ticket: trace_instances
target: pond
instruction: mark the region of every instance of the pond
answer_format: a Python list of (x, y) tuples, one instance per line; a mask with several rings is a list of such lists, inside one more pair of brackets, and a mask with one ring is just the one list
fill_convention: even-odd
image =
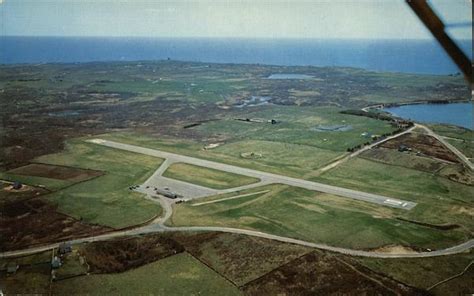
[(383, 110), (401, 118), (408, 119), (424, 123), (438, 123), (454, 125), (474, 130), (473, 115), (473, 102), (465, 102), (463, 103), (435, 104), (420, 104), (404, 105), (395, 107), (385, 108)]

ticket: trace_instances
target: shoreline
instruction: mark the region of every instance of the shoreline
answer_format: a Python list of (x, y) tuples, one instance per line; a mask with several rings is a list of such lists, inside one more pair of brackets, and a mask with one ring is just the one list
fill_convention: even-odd
[(409, 105), (430, 104), (438, 105), (444, 104), (463, 103), (467, 103), (471, 102), (474, 103), (474, 99), (456, 99), (454, 100), (424, 100), (407, 102), (391, 103), (382, 103), (370, 105), (366, 107), (361, 108), (361, 110), (365, 112), (369, 112), (370, 109), (380, 109), (398, 107)]
[(398, 120), (416, 122), (424, 124), (436, 124), (455, 127), (461, 129), (469, 131), (474, 131), (474, 128), (470, 128), (462, 125), (459, 125), (447, 122), (425, 122), (417, 120), (405, 118), (399, 116), (384, 109), (389, 108), (394, 108), (412, 105), (423, 105), (421, 104), (430, 105), (440, 105), (469, 103), (474, 104), (474, 99), (457, 99), (455, 100), (427, 100), (408, 102), (395, 103), (379, 104), (375, 104), (359, 109), (369, 115), (372, 111), (377, 110), (381, 113), (391, 117), (394, 120)]

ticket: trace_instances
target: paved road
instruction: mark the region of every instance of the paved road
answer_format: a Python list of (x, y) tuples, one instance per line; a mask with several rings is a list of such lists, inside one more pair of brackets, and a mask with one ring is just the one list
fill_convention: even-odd
[[(464, 243), (448, 248), (430, 252), (408, 253), (393, 253), (373, 252), (335, 247), (317, 243), (310, 242), (292, 238), (275, 235), (252, 230), (223, 227), (208, 227), (204, 226), (174, 227), (164, 226), (165, 222), (172, 216), (172, 205), (174, 201), (161, 196), (157, 199), (150, 196), (146, 196), (162, 204), (164, 213), (162, 217), (145, 226), (138, 227), (134, 229), (122, 231), (117, 231), (96, 236), (76, 239), (68, 241), (73, 244), (77, 244), (98, 241), (104, 241), (116, 238), (130, 236), (155, 233), (172, 232), (198, 232), (207, 231), (231, 233), (259, 237), (272, 240), (326, 250), (353, 256), (380, 258), (416, 258), (435, 257), (456, 254), (464, 252), (474, 247), (474, 238)], [(19, 250), (0, 253), (0, 258), (17, 257), (46, 251), (54, 248), (58, 248), (61, 242), (52, 244), (23, 250)]]
[(249, 176), (260, 179), (265, 184), (278, 183), (303, 188), (316, 191), (323, 192), (340, 196), (382, 205), (402, 209), (409, 210), (416, 206), (416, 203), (399, 199), (344, 188), (305, 180), (296, 178), (264, 172), (235, 166), (206, 160), (152, 149), (117, 142), (98, 139), (94, 139), (89, 142), (113, 148), (125, 150), (166, 159), (172, 162), (181, 162), (228, 172)]
[[(207, 231), (222, 232), (240, 234), (264, 238), (278, 241), (326, 250), (353, 256), (380, 258), (414, 258), (435, 257), (456, 254), (464, 252), (474, 247), (474, 238), (464, 243), (448, 248), (430, 252), (426, 252), (403, 254), (395, 254), (379, 252), (372, 252), (334, 247), (323, 244), (314, 243), (296, 239), (274, 235), (257, 231), (223, 227), (168, 227), (161, 224), (151, 224), (136, 229), (124, 231), (120, 231), (87, 238), (82, 238), (69, 241), (73, 244), (77, 244), (86, 242), (101, 241), (109, 240), (114, 238), (137, 235), (154, 233), (184, 231), (184, 232), (195, 231)], [(48, 245), (30, 249), (0, 253), (0, 258), (14, 257), (32, 254), (53, 249), (58, 247), (60, 243), (56, 243)]]

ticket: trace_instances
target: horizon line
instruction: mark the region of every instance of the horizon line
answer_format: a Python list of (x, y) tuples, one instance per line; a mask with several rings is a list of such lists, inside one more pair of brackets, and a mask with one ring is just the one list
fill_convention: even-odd
[[(367, 37), (363, 38), (356, 38), (352, 37), (348, 38), (341, 37), (337, 38), (329, 37), (256, 37), (234, 36), (228, 36), (230, 37), (222, 36), (134, 36), (102, 35), (2, 35), (0, 38), (11, 37), (43, 38), (121, 38), (136, 39), (140, 38), (153, 39), (237, 39), (260, 40), (405, 40), (409, 41), (418, 40), (423, 40), (427, 41), (429, 40), (436, 41), (435, 37), (431, 38), (371, 38)], [(472, 41), (472, 38), (460, 38), (459, 41)]]

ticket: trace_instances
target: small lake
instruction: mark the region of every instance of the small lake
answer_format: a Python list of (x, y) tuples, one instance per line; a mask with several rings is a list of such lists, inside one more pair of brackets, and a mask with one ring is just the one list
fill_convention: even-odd
[(464, 103), (436, 104), (421, 104), (405, 105), (396, 107), (384, 108), (383, 110), (399, 117), (425, 123), (442, 123), (464, 127), (472, 130), (474, 129), (473, 114), (473, 102), (466, 102)]
[(309, 75), (301, 74), (290, 74), (281, 73), (277, 74), (271, 74), (271, 75), (266, 78), (268, 79), (313, 79), (314, 77)]

